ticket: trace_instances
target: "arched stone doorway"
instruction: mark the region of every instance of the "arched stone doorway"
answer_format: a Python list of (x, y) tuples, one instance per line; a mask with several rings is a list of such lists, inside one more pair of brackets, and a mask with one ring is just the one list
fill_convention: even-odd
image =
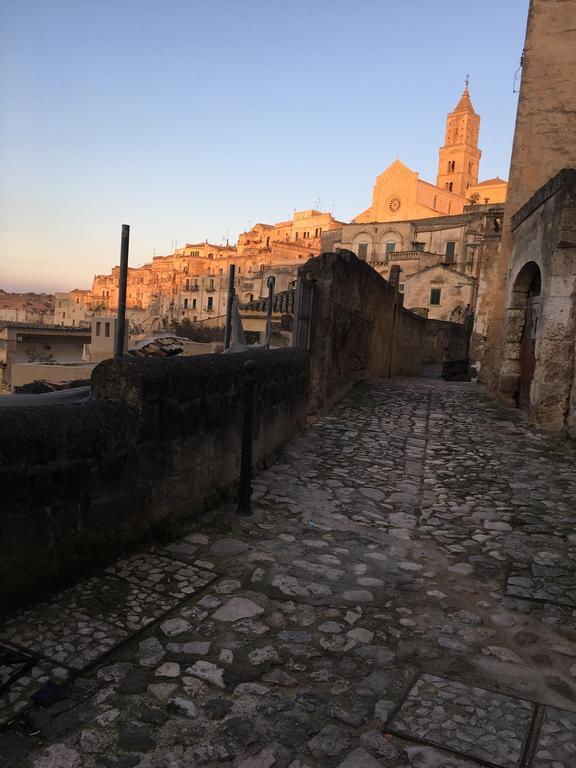
[(519, 380), (519, 386), (516, 400), (518, 407), (526, 410), (530, 410), (530, 393), (536, 367), (536, 345), (540, 324), (541, 297), (540, 299), (542, 280), (540, 269), (536, 262), (528, 262), (520, 271), (515, 281), (512, 296), (512, 306), (522, 318), (522, 327), (518, 338)]

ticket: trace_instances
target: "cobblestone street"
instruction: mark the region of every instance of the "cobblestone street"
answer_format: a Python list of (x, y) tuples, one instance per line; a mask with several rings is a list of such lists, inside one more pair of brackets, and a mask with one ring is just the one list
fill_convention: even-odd
[[(187, 527), (177, 537), (140, 551), (88, 580), (2, 623), (0, 644), (41, 659), (0, 698), (0, 768), (184, 768), (222, 766), (249, 768), (575, 768), (576, 760), (576, 444), (529, 430), (521, 413), (499, 407), (476, 386), (421, 379), (395, 380), (360, 384), (333, 411), (292, 442), (254, 480), (254, 517), (238, 518), (230, 501)], [(29, 696), (49, 679), (64, 684), (65, 699), (31, 705)]]

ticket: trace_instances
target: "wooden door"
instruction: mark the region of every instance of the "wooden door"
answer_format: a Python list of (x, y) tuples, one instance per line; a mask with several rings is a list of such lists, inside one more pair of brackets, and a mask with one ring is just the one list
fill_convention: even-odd
[(535, 348), (540, 316), (540, 295), (532, 295), (528, 297), (520, 354), (520, 386), (518, 400), (518, 406), (525, 410), (529, 410), (530, 402), (530, 391), (535, 369), (536, 360), (535, 353)]

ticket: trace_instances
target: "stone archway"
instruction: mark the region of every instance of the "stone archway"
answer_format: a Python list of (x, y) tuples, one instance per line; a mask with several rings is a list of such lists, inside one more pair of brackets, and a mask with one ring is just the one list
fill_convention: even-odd
[[(529, 261), (522, 266), (514, 281), (506, 314), (503, 361), (499, 379), (499, 393), (509, 405), (516, 406), (529, 410), (531, 387), (536, 368), (536, 340), (539, 328), (540, 297), (542, 281), (540, 266), (534, 261)], [(532, 312), (538, 312), (537, 316), (532, 317)]]

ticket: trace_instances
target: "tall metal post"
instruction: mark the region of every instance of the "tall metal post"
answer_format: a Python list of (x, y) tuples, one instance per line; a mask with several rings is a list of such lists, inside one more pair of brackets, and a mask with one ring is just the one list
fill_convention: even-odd
[(268, 298), (267, 311), (266, 328), (265, 345), (268, 350), (270, 346), (272, 318), (273, 307), (275, 286), (275, 275), (270, 275), (267, 280), (268, 286)]
[(247, 516), (252, 514), (251, 503), (252, 455), (253, 431), (253, 402), (256, 365), (254, 361), (248, 360), (244, 366), (244, 405), (243, 424), (239, 500), (237, 514)]
[(130, 225), (122, 224), (121, 242), (120, 265), (118, 296), (118, 304), (116, 330), (115, 349), (115, 357), (119, 358), (123, 356), (125, 351), (125, 325), (127, 283)]
[(224, 350), (229, 349), (230, 344), (232, 317), (232, 311), (234, 295), (235, 271), (235, 265), (230, 263), (229, 270), (229, 277), (228, 292), (226, 314), (225, 334), (224, 341)]

